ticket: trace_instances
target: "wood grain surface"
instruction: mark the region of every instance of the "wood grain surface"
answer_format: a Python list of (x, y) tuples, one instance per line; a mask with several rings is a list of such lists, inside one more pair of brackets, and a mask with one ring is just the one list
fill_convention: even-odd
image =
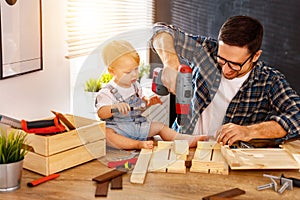
[[(218, 193), (235, 188), (239, 188), (245, 190), (245, 194), (233, 198), (239, 200), (262, 199), (266, 200), (287, 199), (298, 199), (300, 195), (300, 188), (295, 188), (291, 191), (284, 191), (283, 194), (279, 194), (270, 189), (259, 191), (255, 187), (269, 183), (270, 179), (263, 177), (263, 174), (270, 174), (275, 176), (279, 176), (283, 173), (285, 176), (290, 177), (300, 178), (300, 173), (296, 170), (233, 170), (227, 175), (211, 174), (191, 172), (184, 174), (162, 173), (148, 173), (146, 178), (144, 184), (134, 184), (130, 183), (130, 173), (123, 175), (123, 190), (114, 190), (108, 189), (108, 193), (105, 199), (114, 200), (149, 200), (147, 199), (171, 200), (202, 199), (203, 197)], [(56, 179), (46, 182), (35, 187), (29, 188), (26, 184), (31, 181), (43, 177), (40, 175), (24, 169), (20, 189), (13, 192), (4, 193), (0, 193), (0, 199), (7, 200), (39, 200), (43, 199), (52, 200), (81, 200), (104, 199), (95, 196), (96, 182), (91, 179), (110, 170), (97, 160), (94, 160), (89, 162), (64, 171), (60, 173), (60, 177)]]

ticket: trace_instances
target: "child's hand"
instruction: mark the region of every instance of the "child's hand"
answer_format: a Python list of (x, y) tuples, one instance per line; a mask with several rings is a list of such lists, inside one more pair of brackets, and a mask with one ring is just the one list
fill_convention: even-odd
[(146, 105), (147, 107), (153, 105), (158, 104), (162, 104), (162, 102), (158, 96), (151, 96), (153, 97), (149, 97), (151, 98), (147, 100), (147, 104)]
[(118, 112), (119, 112), (126, 115), (130, 110), (131, 109), (129, 105), (130, 104), (128, 104), (124, 102), (120, 102), (122, 103), (113, 104), (111, 108), (112, 112), (114, 110), (118, 110)]

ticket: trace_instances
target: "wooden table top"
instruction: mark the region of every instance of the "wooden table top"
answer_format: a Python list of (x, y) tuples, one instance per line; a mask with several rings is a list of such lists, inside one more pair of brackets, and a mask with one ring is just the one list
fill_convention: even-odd
[[(130, 178), (130, 173), (123, 175), (123, 190), (109, 190), (106, 199), (120, 200), (128, 199), (132, 200), (136, 199), (140, 200), (145, 199), (157, 199), (161, 200), (170, 199), (202, 199), (202, 197), (214, 194), (238, 187), (247, 193), (232, 199), (262, 199), (266, 200), (283, 199), (299, 199), (300, 195), (300, 188), (295, 188), (292, 190), (287, 190), (280, 194), (270, 189), (259, 191), (255, 190), (257, 186), (263, 185), (271, 182), (269, 178), (263, 177), (263, 174), (270, 174), (276, 176), (280, 176), (283, 172), (285, 176), (291, 177), (300, 178), (300, 174), (298, 170), (233, 170), (227, 175), (221, 175), (190, 172), (189, 171), (185, 174), (157, 173), (148, 173), (144, 184), (133, 184), (129, 182)], [(73, 168), (61, 172), (59, 177), (55, 179), (31, 188), (27, 187), (27, 183), (31, 181), (43, 177), (40, 175), (24, 169), (22, 175), (21, 188), (12, 192), (0, 193), (0, 199), (12, 200), (16, 199), (21, 200), (25, 199), (38, 200), (42, 199), (53, 200), (68, 200), (66, 199), (78, 200), (105, 199), (102, 197), (95, 197), (96, 183), (91, 179), (110, 170), (98, 160), (94, 160)]]

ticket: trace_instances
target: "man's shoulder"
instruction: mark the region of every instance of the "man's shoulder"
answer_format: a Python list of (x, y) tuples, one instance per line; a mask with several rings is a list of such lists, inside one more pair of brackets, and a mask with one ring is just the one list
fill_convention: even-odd
[(256, 76), (260, 77), (262, 76), (269, 79), (285, 79), (285, 78), (284, 74), (274, 67), (267, 64), (261, 61), (260, 60), (257, 64), (256, 71)]

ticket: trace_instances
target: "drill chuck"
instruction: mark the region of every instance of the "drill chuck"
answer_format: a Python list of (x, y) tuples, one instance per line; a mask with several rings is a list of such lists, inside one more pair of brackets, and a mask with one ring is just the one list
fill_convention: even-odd
[[(185, 65), (180, 65), (176, 81), (176, 105), (177, 123), (180, 125), (184, 122), (186, 118), (189, 113), (190, 106), (192, 95), (192, 70), (189, 66)], [(168, 90), (163, 84), (161, 80), (162, 70), (162, 68), (155, 68), (153, 72), (153, 74), (152, 91), (157, 94), (162, 96), (167, 95), (169, 94)]]
[(157, 94), (163, 96), (168, 95), (169, 93), (168, 89), (164, 86), (161, 80), (162, 70), (162, 68), (155, 68), (153, 71), (153, 76), (152, 87), (152, 91)]

